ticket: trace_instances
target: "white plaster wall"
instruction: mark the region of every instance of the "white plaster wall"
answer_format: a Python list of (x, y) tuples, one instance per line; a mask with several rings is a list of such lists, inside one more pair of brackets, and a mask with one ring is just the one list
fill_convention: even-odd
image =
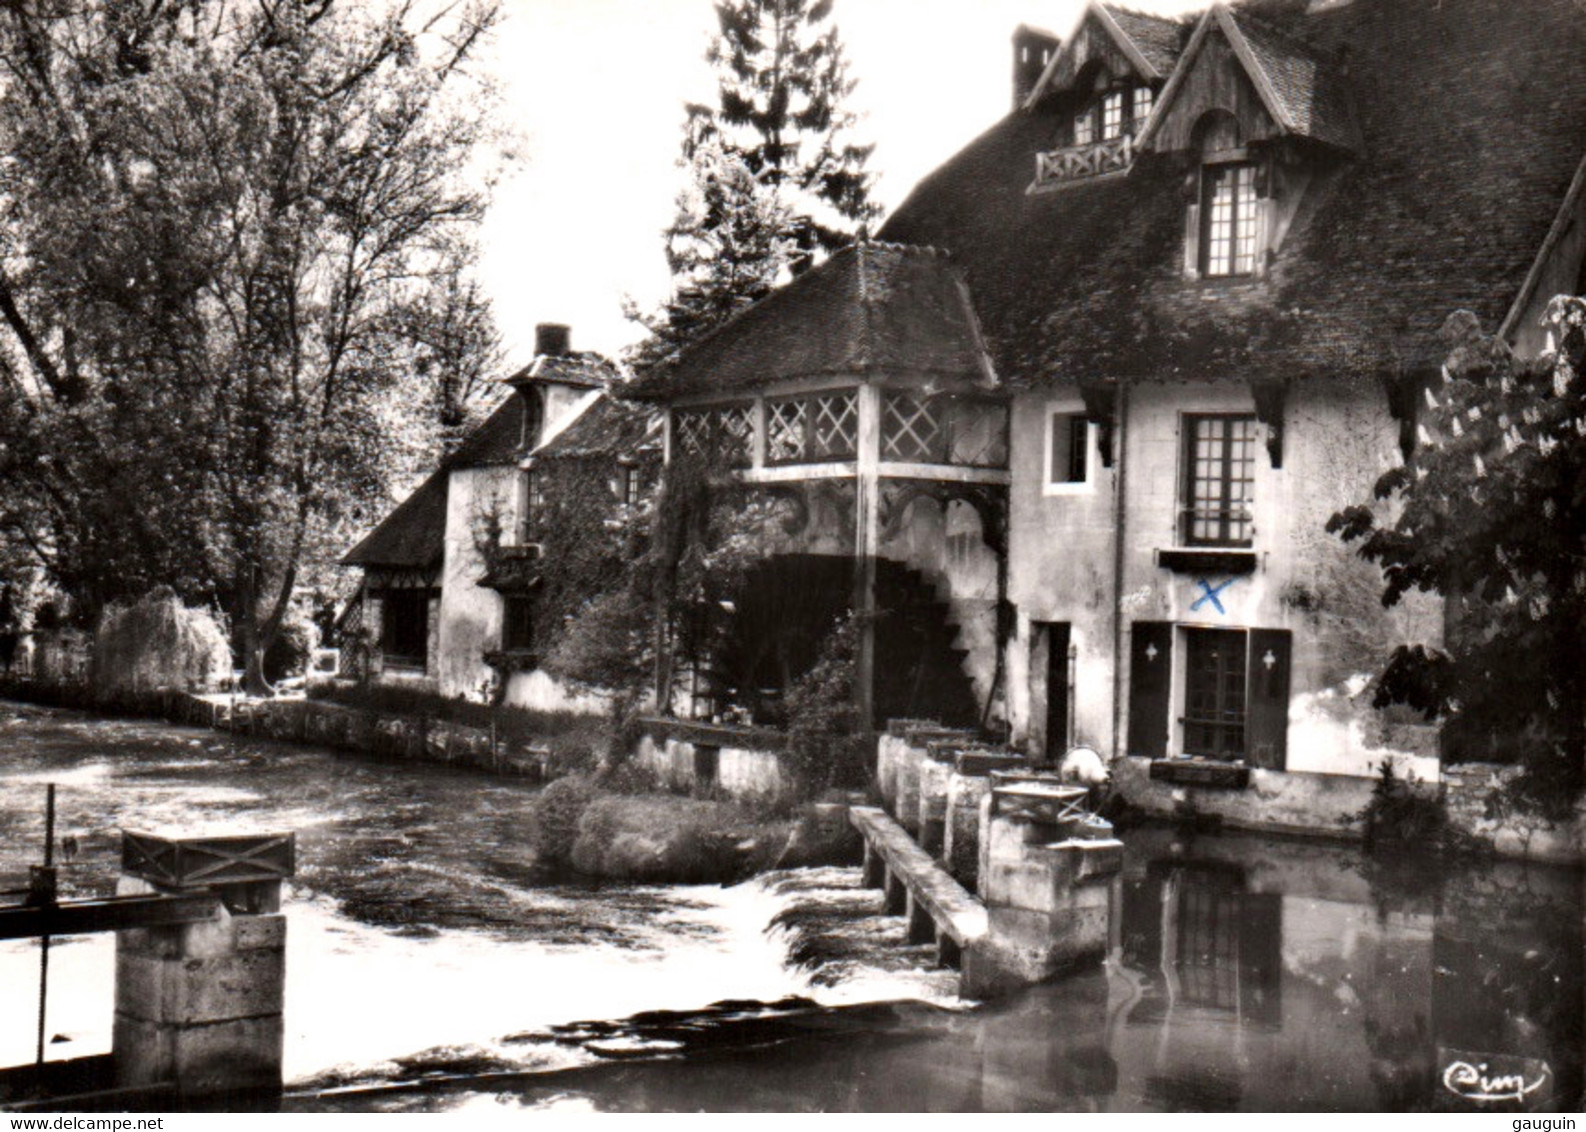
[(449, 477), (436, 674), (441, 695), (487, 700), (494, 673), (483, 661), (484, 652), (499, 647), (502, 617), (501, 595), (478, 584), (486, 566), (474, 542), (474, 527), (493, 505), (503, 517), (503, 530), (511, 531), (517, 526), (513, 510), (516, 498), (517, 469), (505, 467), (455, 470)]
[(550, 712), (569, 712), (591, 715), (603, 714), (609, 710), (609, 697), (598, 693), (579, 691), (558, 680), (545, 671), (537, 670), (511, 673), (504, 702), (510, 706)]
[[(1167, 571), (1156, 564), (1155, 550), (1178, 545), (1178, 509), (1182, 491), (1182, 418), (1186, 413), (1254, 411), (1247, 384), (1234, 382), (1214, 385), (1165, 384), (1135, 387), (1129, 419), (1128, 523), (1124, 589), (1126, 617), (1206, 627), (1288, 629), (1293, 635), (1287, 770), (1371, 776), (1382, 758), (1393, 757), (1409, 767), (1433, 753), (1428, 730), (1392, 725), (1370, 706), (1368, 684), (1399, 642), (1441, 642), (1441, 606), (1437, 600), (1415, 594), (1391, 612), (1381, 608), (1381, 572), (1324, 529), (1329, 516), (1343, 507), (1369, 501), (1376, 478), (1399, 462), (1398, 425), (1387, 413), (1385, 393), (1378, 386), (1296, 383), (1287, 402), (1283, 468), (1273, 468), (1265, 448), (1267, 426), (1258, 426), (1254, 510), (1256, 572), (1234, 580), (1217, 595), (1223, 611), (1206, 601), (1197, 575)], [(1169, 750), (1176, 750), (1182, 728), (1173, 723)], [(1182, 674), (1176, 670), (1173, 688), (1181, 696)], [(1175, 669), (1182, 663), (1182, 649), (1175, 649)]]
[[(1265, 446), (1266, 426), (1259, 426), (1254, 489), (1256, 572), (1235, 580), (1219, 594), (1224, 612), (1203, 601), (1197, 577), (1157, 566), (1156, 550), (1177, 546), (1182, 469), (1182, 416), (1187, 413), (1254, 412), (1248, 384), (1139, 384), (1131, 388), (1127, 426), (1127, 500), (1122, 605), (1125, 629), (1119, 686), (1122, 704), (1128, 705), (1128, 625), (1137, 618), (1205, 627), (1289, 629), (1293, 635), (1288, 770), (1369, 776), (1386, 756), (1423, 777), (1435, 777), (1435, 740), (1430, 728), (1398, 723), (1371, 708), (1369, 684), (1397, 643), (1441, 642), (1441, 605), (1437, 599), (1414, 594), (1391, 612), (1380, 607), (1381, 574), (1324, 529), (1328, 517), (1343, 506), (1369, 501), (1376, 477), (1399, 461), (1398, 432), (1380, 388), (1298, 383), (1287, 405), (1284, 468), (1272, 469)], [(1049, 414), (1079, 408), (1077, 394), (1060, 389), (1020, 395), (1013, 410), (1009, 591), (1020, 615), (1008, 661), (1009, 705), (1016, 739), (1037, 747), (1044, 736), (1044, 664), (1033, 621), (1068, 621), (1076, 651), (1075, 741), (1112, 751), (1114, 656), (1112, 585), (1116, 472), (1092, 460), (1089, 490), (1056, 495), (1045, 491)]]
[(1070, 622), (1072, 644), (1077, 650), (1073, 723), (1076, 742), (1110, 751), (1112, 731), (1112, 632), (1113, 506), (1116, 470), (1103, 467), (1096, 449), (1097, 429), (1090, 428), (1088, 480), (1083, 487), (1066, 485), (1058, 492), (1047, 492), (1050, 417), (1053, 412), (1078, 413), (1084, 408), (1076, 388), (1060, 386), (1054, 390), (1023, 394), (1015, 399), (1011, 421), (1011, 454), (1009, 596), (1018, 609), (1016, 632), (1007, 660), (1008, 707), (1015, 740), (1038, 752), (1045, 748), (1045, 655), (1038, 657), (1034, 622)]

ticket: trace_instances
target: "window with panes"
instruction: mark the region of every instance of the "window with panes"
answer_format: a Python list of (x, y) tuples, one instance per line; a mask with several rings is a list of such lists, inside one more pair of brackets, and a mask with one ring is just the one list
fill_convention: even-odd
[(1256, 165), (1250, 161), (1206, 165), (1203, 169), (1200, 246), (1201, 272), (1208, 277), (1226, 277), (1253, 274), (1256, 267), (1257, 202)]
[(1190, 629), (1185, 631), (1186, 644), (1183, 754), (1223, 760), (1243, 759), (1246, 752), (1246, 712), (1247, 636), (1243, 631)]
[(1243, 415), (1193, 415), (1185, 418), (1185, 497), (1183, 511), (1183, 533), (1186, 546), (1248, 547), (1252, 543), (1256, 424), (1254, 417)]
[(620, 466), (620, 502), (625, 506), (634, 506), (639, 503), (642, 493), (642, 470), (637, 464), (625, 464)]
[(1149, 117), (1154, 105), (1154, 93), (1152, 87), (1143, 85), (1133, 89), (1133, 128), (1136, 133), (1142, 128)]
[(1112, 140), (1122, 136), (1125, 129), (1125, 105), (1126, 91), (1122, 89), (1114, 89), (1104, 94), (1101, 107), (1102, 140)]

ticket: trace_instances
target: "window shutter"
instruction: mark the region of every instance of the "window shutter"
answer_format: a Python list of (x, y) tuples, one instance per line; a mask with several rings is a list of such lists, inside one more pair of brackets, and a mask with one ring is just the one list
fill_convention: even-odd
[(1288, 630), (1251, 629), (1249, 641), (1247, 691), (1247, 741), (1250, 764), (1263, 768), (1281, 770), (1286, 766), (1286, 737), (1290, 694), (1291, 634)]
[(1184, 258), (1184, 273), (1187, 278), (1193, 280), (1199, 278), (1200, 256), (1200, 208), (1198, 204), (1192, 203), (1186, 206)]
[(1132, 755), (1160, 758), (1166, 756), (1171, 685), (1173, 624), (1169, 622), (1135, 621), (1131, 627), (1131, 662), (1127, 752)]

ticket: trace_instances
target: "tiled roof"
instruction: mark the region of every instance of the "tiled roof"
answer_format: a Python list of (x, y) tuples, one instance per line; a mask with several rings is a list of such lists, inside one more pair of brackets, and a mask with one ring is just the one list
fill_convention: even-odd
[(609, 396), (598, 400), (565, 429), (535, 452), (536, 458), (633, 456), (645, 453), (658, 453), (661, 447), (660, 419), (650, 407), (621, 401)]
[[(497, 408), (447, 460), (342, 559), (342, 565), (395, 568), (427, 568), (439, 563), (443, 555), (449, 473), (460, 469), (516, 466), (521, 459), (522, 402), (514, 395)], [(661, 441), (652, 410), (605, 396), (595, 399), (573, 422), (534, 452), (535, 457), (621, 456), (660, 452)]]
[(427, 569), (440, 563), (444, 550), (444, 536), (448, 495), (448, 470), (443, 468), (434, 472), (340, 561), (345, 566)]
[(1172, 71), (1187, 37), (1187, 28), (1180, 21), (1133, 11), (1110, 4), (1100, 5), (1158, 73), (1165, 77)]
[(1351, 150), (1361, 143), (1354, 124), (1347, 90), (1337, 64), (1321, 58), (1316, 52), (1244, 11), (1232, 10), (1229, 14), (1281, 108), (1284, 122), (1293, 133)]
[(528, 365), (504, 380), (511, 385), (533, 381), (568, 385), (592, 389), (604, 389), (620, 376), (611, 361), (596, 353), (586, 352), (554, 355), (544, 354), (538, 356)]
[(736, 316), (631, 387), (627, 395), (645, 400), (696, 393), (741, 391), (797, 377), (902, 372), (988, 381), (972, 312), (959, 273), (947, 257), (934, 249), (870, 242), (846, 247)]
[(1272, 70), (1298, 76), (1296, 44), (1318, 59), (1346, 59), (1361, 147), (1354, 158), (1335, 157), (1310, 187), (1265, 277), (1199, 284), (1184, 277), (1184, 169), (1175, 155), (1142, 154), (1127, 177), (1076, 183), (1059, 193), (1027, 194), (1037, 152), (1050, 148), (1055, 123), (1047, 110), (1014, 111), (925, 179), (880, 231), (884, 239), (944, 247), (964, 271), (1000, 376), (1026, 382), (1131, 376), (1139, 378), (1374, 375), (1435, 366), (1442, 356), (1436, 332), (1451, 310), (1468, 309), (1496, 329), (1516, 294), (1556, 214), (1586, 144), (1586, 22), (1574, 0), (1443, 0), (1438, 4), (1367, 0), (1308, 11), (1299, 0), (1253, 0), (1237, 9), (1241, 27), (1290, 61)]
[(523, 406), (518, 396), (510, 396), (468, 435), (454, 452), (441, 466), (446, 469), (496, 466), (516, 463), (522, 454)]

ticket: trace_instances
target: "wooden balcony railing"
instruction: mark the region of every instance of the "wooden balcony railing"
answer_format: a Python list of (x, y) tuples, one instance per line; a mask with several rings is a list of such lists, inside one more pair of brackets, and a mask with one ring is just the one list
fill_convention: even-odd
[(1130, 167), (1133, 157), (1133, 145), (1132, 136), (1125, 134), (1117, 138), (1084, 145), (1068, 146), (1036, 155), (1036, 184), (1040, 186), (1085, 179), (1110, 173), (1126, 171)]

